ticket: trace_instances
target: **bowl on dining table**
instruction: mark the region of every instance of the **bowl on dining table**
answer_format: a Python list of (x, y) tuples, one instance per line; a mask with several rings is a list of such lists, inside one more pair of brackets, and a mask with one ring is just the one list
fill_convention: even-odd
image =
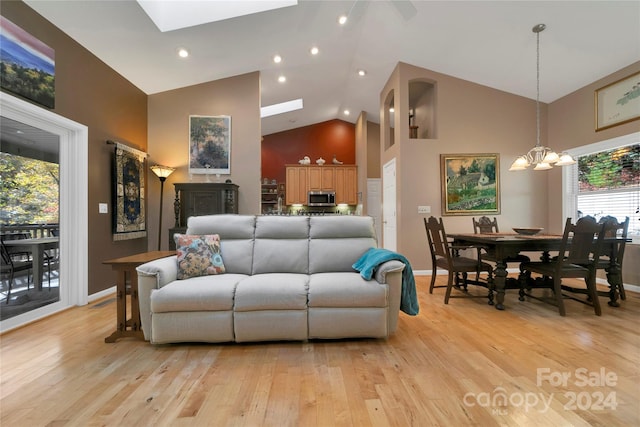
[(528, 227), (522, 227), (518, 228), (513, 228), (514, 231), (519, 234), (524, 235), (535, 235), (542, 231), (543, 229), (544, 228)]

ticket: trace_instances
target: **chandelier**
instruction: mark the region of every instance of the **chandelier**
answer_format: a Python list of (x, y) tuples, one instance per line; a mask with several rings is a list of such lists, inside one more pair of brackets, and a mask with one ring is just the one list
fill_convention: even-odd
[(546, 24), (538, 24), (531, 29), (536, 34), (537, 48), (536, 54), (537, 72), (536, 78), (537, 82), (536, 105), (536, 145), (524, 155), (517, 157), (511, 166), (509, 170), (514, 171), (524, 170), (533, 165), (535, 170), (546, 170), (550, 169), (554, 166), (563, 166), (575, 164), (576, 162), (569, 153), (563, 152), (558, 154), (548, 147), (540, 145), (540, 108), (539, 104), (540, 82), (540, 66), (539, 41), (540, 33), (546, 28)]

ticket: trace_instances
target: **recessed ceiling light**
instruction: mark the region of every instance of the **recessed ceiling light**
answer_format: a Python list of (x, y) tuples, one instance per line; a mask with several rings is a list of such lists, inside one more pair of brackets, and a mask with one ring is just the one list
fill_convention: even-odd
[(338, 18), (338, 22), (341, 26), (342, 25), (346, 24), (347, 20), (347, 16), (345, 15), (343, 15)]
[(350, 113), (351, 112), (347, 109), (344, 110), (344, 115), (348, 116)]
[(358, 70), (358, 75), (361, 76), (365, 76), (366, 74), (366, 70), (362, 69)]
[(286, 82), (286, 77), (282, 75), (278, 77), (278, 82), (282, 83)]
[(389, 110), (390, 113), (393, 113), (395, 111), (394, 108), (395, 107), (390, 107)]
[(319, 53), (319, 49), (315, 46), (310, 49), (310, 53), (313, 55), (317, 55)]
[(178, 55), (182, 58), (187, 58), (189, 56), (189, 52), (188, 50), (184, 48), (180, 48), (178, 51)]
[(282, 61), (282, 57), (281, 56), (276, 54), (277, 55), (274, 55), (273, 59), (274, 63), (280, 63)]

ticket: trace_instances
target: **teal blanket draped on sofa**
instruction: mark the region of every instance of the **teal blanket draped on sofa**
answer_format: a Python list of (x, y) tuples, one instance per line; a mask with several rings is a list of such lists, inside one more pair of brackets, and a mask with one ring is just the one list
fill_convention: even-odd
[(408, 260), (402, 255), (386, 249), (380, 248), (369, 248), (362, 256), (352, 267), (359, 272), (365, 280), (371, 280), (377, 267), (386, 261), (397, 260), (405, 264), (405, 268), (402, 273), (402, 288), (400, 309), (405, 313), (411, 315), (417, 315), (419, 311), (419, 305), (416, 290), (415, 281), (411, 266)]

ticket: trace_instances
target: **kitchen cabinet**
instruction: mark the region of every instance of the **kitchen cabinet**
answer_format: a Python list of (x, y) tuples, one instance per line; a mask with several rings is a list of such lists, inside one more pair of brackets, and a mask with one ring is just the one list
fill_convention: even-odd
[(170, 250), (175, 250), (175, 243), (173, 237), (176, 233), (185, 233), (187, 226), (187, 219), (192, 216), (229, 213), (238, 214), (238, 186), (231, 183), (175, 183), (175, 198), (174, 203), (175, 223), (174, 227), (169, 229), (169, 246)]
[(345, 166), (335, 166), (335, 182), (336, 204), (342, 204), (355, 205), (358, 203), (357, 196), (357, 166), (347, 165)]
[(308, 183), (308, 166), (286, 166), (286, 205), (300, 204), (304, 205), (307, 203)]
[(358, 203), (357, 196), (357, 166), (353, 165), (325, 165), (321, 166), (301, 165), (286, 165), (286, 205), (299, 204), (307, 205), (307, 193), (310, 191), (336, 191), (336, 204), (344, 204), (355, 205)]
[(322, 166), (309, 166), (308, 171), (309, 191), (333, 191), (335, 188), (335, 166)]

